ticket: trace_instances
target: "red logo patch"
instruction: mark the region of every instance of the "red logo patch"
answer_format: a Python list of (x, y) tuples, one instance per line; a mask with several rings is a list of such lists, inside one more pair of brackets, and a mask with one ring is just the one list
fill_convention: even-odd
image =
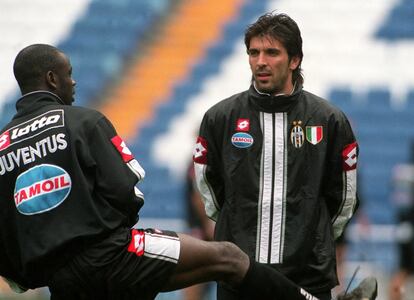
[(144, 231), (140, 230), (132, 229), (131, 232), (131, 241), (128, 247), (128, 252), (130, 252), (134, 253), (138, 256), (142, 256), (144, 253), (145, 239), (145, 235)]
[(10, 144), (10, 138), (9, 131), (8, 131), (4, 132), (4, 133), (0, 135), (0, 151), (7, 148)]
[(117, 136), (116, 136), (112, 138), (111, 141), (121, 155), (123, 160), (127, 163), (128, 162), (135, 158), (134, 157), (124, 141), (123, 141), (121, 137)]
[(193, 151), (193, 161), (196, 163), (203, 164), (207, 164), (207, 141), (203, 138), (198, 136), (196, 144)]
[(357, 165), (358, 149), (358, 144), (355, 142), (353, 143), (345, 146), (342, 152), (343, 163), (343, 167), (344, 171), (348, 171), (356, 169)]
[(250, 130), (250, 123), (249, 119), (243, 119), (241, 118), (237, 120), (236, 131), (239, 131), (246, 132)]

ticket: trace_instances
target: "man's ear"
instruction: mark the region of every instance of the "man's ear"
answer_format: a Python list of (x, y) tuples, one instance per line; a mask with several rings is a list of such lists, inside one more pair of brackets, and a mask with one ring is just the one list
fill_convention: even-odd
[(292, 71), (296, 69), (299, 65), (301, 62), (301, 61), (300, 57), (296, 56), (293, 56), (290, 61), (289, 66)]
[(56, 89), (57, 85), (56, 79), (57, 80), (56, 76), (53, 71), (48, 71), (46, 74), (46, 81), (47, 85), (53, 89)]

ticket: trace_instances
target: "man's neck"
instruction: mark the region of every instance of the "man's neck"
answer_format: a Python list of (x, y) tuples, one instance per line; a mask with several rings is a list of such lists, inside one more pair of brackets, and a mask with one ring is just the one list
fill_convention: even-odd
[[(293, 85), (291, 90), (290, 93), (275, 93), (274, 96), (288, 96), (293, 94), (295, 90), (296, 86), (296, 81)], [(260, 91), (256, 86), (255, 82), (253, 82), (253, 85), (256, 91), (260, 94), (264, 95), (268, 95), (270, 96), (271, 94), (263, 92)]]

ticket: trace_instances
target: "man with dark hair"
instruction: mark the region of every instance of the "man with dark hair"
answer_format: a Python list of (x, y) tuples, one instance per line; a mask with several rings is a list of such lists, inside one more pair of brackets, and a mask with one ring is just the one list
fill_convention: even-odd
[[(301, 66), (303, 57), (301, 32), (295, 21), (285, 14), (265, 14), (246, 29), (245, 42), (252, 75), (252, 84), (248, 90), (232, 96), (216, 104), (205, 113), (194, 152), (194, 160), (198, 187), (204, 199), (206, 212), (216, 222), (215, 239), (233, 242), (253, 259), (283, 273), (290, 279), (320, 299), (331, 299), (331, 289), (338, 284), (336, 270), (334, 239), (339, 237), (357, 208), (356, 177), (358, 146), (346, 116), (327, 101), (304, 90)], [(218, 284), (218, 300), (241, 299), (243, 294), (226, 284)], [(373, 277), (363, 282), (362, 292), (367, 299), (374, 299), (376, 295), (376, 282)]]
[[(63, 71), (69, 71), (62, 69), (67, 66), (65, 56), (55, 48), (50, 46), (38, 47), (34, 46), (32, 47), (28, 47), (21, 52), (13, 67), (16, 80), (21, 89), (23, 95), (27, 93), (27, 92), (32, 90), (41, 83), (43, 75), (50, 71), (47, 76), (53, 76)], [(72, 97), (68, 97), (61, 95), (61, 99), (71, 99), (65, 104), (69, 104), (73, 101)], [(60, 90), (56, 86), (56, 90)], [(72, 85), (68, 84), (67, 87)], [(49, 78), (53, 80), (55, 78)]]
[(302, 39), (300, 30), (295, 21), (285, 14), (265, 14), (259, 18), (257, 22), (248, 27), (245, 33), (244, 42), (249, 55), (250, 43), (252, 38), (265, 37), (278, 41), (283, 44), (289, 58), (293, 58), (297, 59), (297, 63), (296, 67), (292, 69), (292, 82), (303, 85), (304, 80), (302, 74), (301, 65), (303, 57), (302, 44)]
[(240, 291), (248, 299), (287, 299), (292, 300), (317, 299), (275, 270), (252, 260), (234, 244), (229, 242), (206, 242), (183, 234), (155, 229), (134, 229), (139, 210), (145, 200), (136, 185), (146, 174), (107, 118), (95, 110), (72, 106), (75, 82), (72, 78), (72, 69), (69, 59), (63, 52), (49, 45), (35, 44), (25, 48), (15, 57), (14, 72), (22, 93), (16, 105), (17, 113), (6, 127), (0, 131), (0, 273), (15, 291), (22, 292), (28, 288), (49, 287), (52, 300), (95, 299), (152, 299), (160, 292), (178, 289), (206, 281), (220, 281)]

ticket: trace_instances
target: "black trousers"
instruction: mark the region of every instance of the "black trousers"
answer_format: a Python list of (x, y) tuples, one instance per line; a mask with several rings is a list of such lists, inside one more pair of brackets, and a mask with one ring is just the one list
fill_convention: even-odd
[[(48, 285), (51, 293), (51, 300), (133, 300), (137, 299), (148, 300), (154, 299), (165, 283), (171, 276), (176, 266), (176, 262), (173, 257), (167, 257), (169, 248), (179, 247), (179, 241), (176, 233), (155, 231), (151, 229), (141, 230), (121, 229), (106, 239), (85, 250), (56, 272), (52, 276)], [(157, 249), (151, 241), (156, 239), (155, 246), (161, 244), (167, 251), (157, 254)], [(153, 251), (147, 256), (147, 248)], [(134, 237), (143, 238), (137, 241)], [(145, 247), (139, 243), (145, 243)]]
[[(251, 297), (240, 294), (239, 291), (228, 286), (219, 283), (218, 285), (217, 292), (217, 300), (255, 300), (257, 299), (252, 299)], [(316, 297), (320, 300), (331, 300), (332, 296), (330, 291), (326, 291), (328, 292), (316, 293), (318, 294), (311, 294)]]

